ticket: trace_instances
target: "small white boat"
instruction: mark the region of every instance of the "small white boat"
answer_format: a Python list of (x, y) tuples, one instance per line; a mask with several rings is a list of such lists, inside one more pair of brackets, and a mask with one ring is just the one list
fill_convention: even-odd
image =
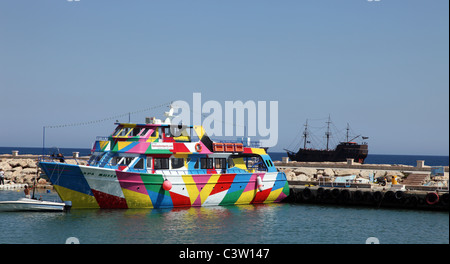
[(26, 198), (22, 198), (16, 201), (0, 201), (0, 211), (46, 211), (55, 212), (68, 210), (71, 206), (71, 202), (67, 201), (63, 203), (55, 202), (44, 201), (40, 200)]

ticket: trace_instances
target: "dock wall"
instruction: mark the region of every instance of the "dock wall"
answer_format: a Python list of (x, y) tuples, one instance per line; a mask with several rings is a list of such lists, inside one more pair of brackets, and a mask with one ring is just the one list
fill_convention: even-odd
[(347, 187), (315, 186), (295, 185), (290, 185), (290, 194), (284, 202), (308, 204), (322, 204), (346, 206), (361, 206), (377, 208), (398, 208), (424, 210), (449, 211), (449, 193), (444, 191), (428, 190), (429, 191), (417, 190), (400, 190), (381, 188), (366, 188), (357, 186)]

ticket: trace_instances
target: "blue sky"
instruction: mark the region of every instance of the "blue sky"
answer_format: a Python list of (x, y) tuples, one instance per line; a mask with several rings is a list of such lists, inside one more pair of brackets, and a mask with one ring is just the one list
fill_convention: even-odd
[[(305, 0), (301, 1), (233, 0), (224, 1), (200, 0), (167, 1), (84, 0), (69, 2), (65, 0), (1, 0), (0, 6), (0, 146), (42, 146), (42, 126), (97, 120), (177, 100), (192, 102), (193, 92), (202, 92), (202, 100), (279, 101), (279, 140), (273, 151), (280, 151), (290, 145), (307, 119), (321, 119), (330, 116), (337, 127), (344, 129), (348, 121), (353, 130), (369, 137), (369, 152), (376, 154), (408, 154), (449, 155), (449, 2), (445, 0), (382, 0), (378, 2), (363, 0)], [(109, 134), (115, 126), (109, 121), (91, 125), (49, 129), (46, 133), (47, 146), (72, 147), (90, 147), (96, 136)], [(161, 116), (165, 108), (131, 115), (131, 122), (143, 123), (145, 116)], [(128, 122), (128, 116), (119, 121)]]

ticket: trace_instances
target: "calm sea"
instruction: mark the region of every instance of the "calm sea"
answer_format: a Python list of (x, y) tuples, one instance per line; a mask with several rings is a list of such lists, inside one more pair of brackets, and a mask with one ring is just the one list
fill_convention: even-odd
[[(0, 243), (53, 244), (64, 244), (69, 237), (76, 237), (81, 244), (139, 243), (168, 244), (329, 244), (364, 244), (369, 237), (376, 237), (381, 244), (415, 244), (420, 243), (449, 244), (449, 213), (445, 212), (381, 209), (357, 207), (346, 207), (281, 203), (277, 204), (234, 206), (225, 206), (173, 209), (128, 209), (110, 210), (104, 209), (72, 210), (67, 213), (50, 213), (0, 212)], [(22, 197), (22, 192), (12, 191), (0, 191), (0, 200), (14, 200)], [(38, 193), (42, 198), (49, 201), (58, 200), (57, 193)]]
[[(449, 212), (418, 211), (412, 210), (354, 207), (342, 207), (330, 205), (277, 204), (169, 209), (141, 209), (109, 210), (105, 209), (73, 210), (67, 213), (50, 213), (0, 212), (0, 243), (15, 244), (19, 243), (32, 244), (63, 244), (70, 238), (75, 238), (82, 244), (110, 244), (114, 243), (153, 244), (332, 244), (364, 244), (369, 237), (376, 237), (381, 244), (449, 244)], [(373, 160), (386, 164), (399, 164), (411, 159), (414, 166), (419, 156), (373, 155)], [(0, 191), (0, 201), (15, 200), (23, 197), (23, 191)], [(430, 158), (435, 156), (422, 156), (427, 165), (448, 165), (448, 157)], [(41, 192), (36, 195), (47, 201), (60, 201), (56, 192)], [(13, 148), (19, 150), (19, 154), (41, 154), (43, 149), (35, 148)], [(66, 155), (71, 155), (71, 151), (79, 151), (81, 156), (89, 154), (89, 150), (60, 149)], [(0, 148), (0, 153), (11, 153), (12, 148)], [(277, 154), (271, 154), (276, 161)]]

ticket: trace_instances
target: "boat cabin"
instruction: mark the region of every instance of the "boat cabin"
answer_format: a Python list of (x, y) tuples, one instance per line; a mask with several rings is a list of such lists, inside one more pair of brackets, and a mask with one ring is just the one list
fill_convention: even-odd
[(183, 172), (190, 174), (224, 173), (261, 172), (277, 172), (273, 162), (263, 149), (244, 147), (242, 143), (220, 143), (212, 142), (201, 126), (193, 126), (162, 124), (140, 124), (116, 123), (117, 127), (109, 137), (98, 137), (91, 150), (91, 156), (87, 166), (94, 166), (108, 168), (115, 170), (142, 173), (174, 173), (183, 174)]

